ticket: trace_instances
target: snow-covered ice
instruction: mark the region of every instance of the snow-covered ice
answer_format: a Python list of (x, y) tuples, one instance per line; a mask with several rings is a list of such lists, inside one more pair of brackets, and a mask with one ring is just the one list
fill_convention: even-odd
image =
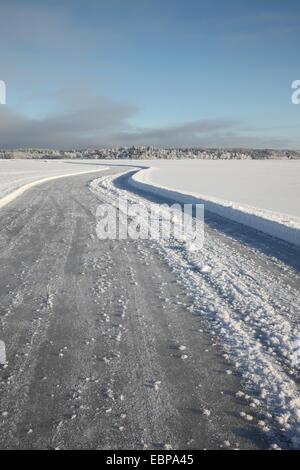
[(163, 161), (142, 161), (149, 169), (144, 172), (140, 172), (137, 179), (147, 183), (169, 188), (176, 191), (198, 195), (204, 195), (209, 199), (229, 201), (242, 206), (248, 206), (263, 210), (300, 217), (300, 187), (299, 183), (300, 177), (300, 160), (234, 160), (230, 161), (204, 160)]
[(171, 197), (182, 203), (194, 203), (204, 204), (205, 210), (209, 211), (299, 246), (300, 246), (300, 184), (300, 161), (285, 160), (287, 161), (207, 161), (151, 162), (148, 169), (144, 169), (133, 175), (132, 184), (135, 188), (146, 189), (152, 193)]

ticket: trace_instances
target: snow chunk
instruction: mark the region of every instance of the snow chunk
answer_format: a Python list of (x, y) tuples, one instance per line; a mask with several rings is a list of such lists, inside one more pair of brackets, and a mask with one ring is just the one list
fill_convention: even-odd
[(207, 273), (211, 271), (211, 267), (207, 265), (205, 265), (201, 268), (201, 272), (203, 273)]
[(165, 444), (164, 447), (165, 450), (172, 450), (172, 445), (170, 444)]
[(5, 365), (6, 363), (6, 350), (4, 341), (0, 340), (0, 365)]
[(199, 250), (199, 248), (196, 244), (191, 242), (187, 242), (185, 246), (186, 250), (190, 252), (195, 252)]

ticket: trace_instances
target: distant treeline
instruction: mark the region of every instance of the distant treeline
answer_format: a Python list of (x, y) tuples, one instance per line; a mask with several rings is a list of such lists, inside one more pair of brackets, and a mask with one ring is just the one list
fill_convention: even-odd
[(126, 159), (130, 160), (135, 159), (139, 160), (164, 159), (212, 159), (216, 160), (249, 159), (300, 159), (300, 151), (286, 150), (262, 149), (235, 149), (209, 148), (167, 148), (145, 147), (134, 147), (119, 147), (92, 149), (68, 150), (36, 149), (0, 150), (0, 158), (3, 159)]

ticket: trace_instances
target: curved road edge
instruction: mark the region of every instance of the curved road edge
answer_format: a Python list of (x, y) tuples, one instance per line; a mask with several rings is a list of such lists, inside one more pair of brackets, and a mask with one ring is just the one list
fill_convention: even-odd
[(87, 170), (89, 171), (74, 172), (62, 175), (57, 175), (44, 178), (28, 183), (22, 186), (8, 194), (0, 199), (0, 209), (7, 205), (28, 190), (38, 185), (54, 180), (62, 178), (81, 175), (90, 173), (94, 173), (106, 170), (108, 168), (104, 167), (100, 169)]

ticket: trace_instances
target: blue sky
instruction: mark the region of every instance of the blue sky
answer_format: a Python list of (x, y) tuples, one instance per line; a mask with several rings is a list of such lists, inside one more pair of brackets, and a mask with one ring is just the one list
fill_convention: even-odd
[(74, 0), (68, 1), (0, 0), (1, 25), (0, 32), (0, 79), (5, 80), (7, 88), (7, 106), (0, 106), (0, 147), (75, 147), (115, 145), (210, 146), (300, 148), (300, 106), (291, 104), (291, 82), (300, 78), (300, 5), (299, 1), (257, 0), (234, 1), (212, 0)]

